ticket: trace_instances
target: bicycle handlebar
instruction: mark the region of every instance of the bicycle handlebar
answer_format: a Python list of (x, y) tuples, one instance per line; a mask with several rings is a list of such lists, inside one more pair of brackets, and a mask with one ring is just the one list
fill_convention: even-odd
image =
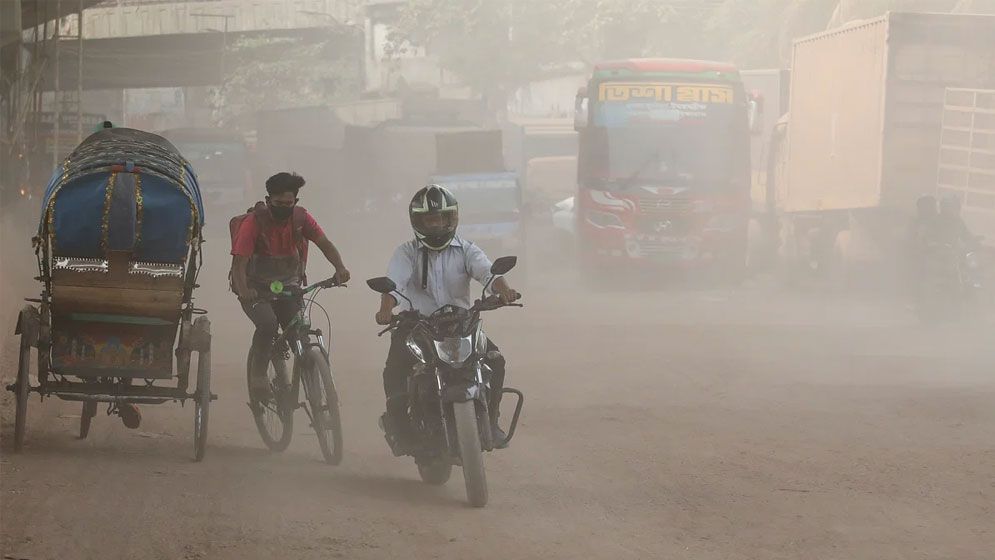
[(297, 297), (305, 295), (320, 288), (321, 289), (340, 287), (347, 287), (347, 284), (341, 284), (333, 277), (326, 279), (304, 287), (291, 287), (285, 288), (281, 293), (274, 293), (275, 296), (282, 297)]

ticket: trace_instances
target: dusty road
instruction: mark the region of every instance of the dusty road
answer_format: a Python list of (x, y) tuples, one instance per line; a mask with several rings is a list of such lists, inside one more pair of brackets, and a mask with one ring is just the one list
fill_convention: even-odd
[[(916, 326), (906, 311), (883, 304), (787, 295), (762, 285), (733, 290), (672, 290), (625, 295), (532, 289), (525, 309), (492, 314), (488, 329), (508, 355), (510, 382), (526, 392), (528, 401), (519, 435), (510, 449), (486, 457), (492, 502), (483, 511), (466, 508), (460, 472), (443, 489), (421, 485), (412, 463), (390, 457), (375, 423), (383, 404), (379, 372), (386, 347), (371, 322), (375, 296), (357, 281), (352, 288), (322, 296), (334, 316), (334, 366), (343, 399), (347, 459), (339, 468), (325, 466), (304, 422), (299, 422), (293, 445), (283, 455), (265, 452), (246, 409), (242, 362), (249, 332), (232, 299), (217, 287), (203, 290), (201, 304), (211, 309), (215, 328), (215, 390), (221, 396), (212, 409), (210, 447), (204, 463), (192, 463), (192, 406), (147, 406), (140, 431), (127, 431), (116, 418), (97, 416), (89, 440), (76, 440), (79, 405), (32, 399), (26, 448), (20, 456), (2, 448), (2, 550), (5, 558), (320, 559), (450, 558), (455, 559), (622, 558), (903, 560), (910, 559), (990, 560), (995, 554), (995, 359), (989, 330), (931, 329)], [(10, 399), (5, 395), (3, 436), (10, 440)], [(361, 278), (378, 272), (356, 267)]]

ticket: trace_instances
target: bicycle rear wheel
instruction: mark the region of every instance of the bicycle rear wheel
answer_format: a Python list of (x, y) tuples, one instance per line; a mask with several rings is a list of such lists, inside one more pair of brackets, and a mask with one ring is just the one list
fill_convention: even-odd
[(251, 390), (251, 367), (253, 359), (253, 350), (250, 350), (247, 362), (247, 380), (249, 388), (249, 404), (258, 431), (264, 443), (271, 451), (282, 452), (289, 446), (293, 435), (293, 416), (296, 405), (296, 396), (289, 394), (292, 390), (287, 382), (288, 362), (280, 357), (275, 358), (268, 364), (267, 376), (270, 386), (272, 397), (264, 400), (258, 399)]
[(343, 455), (343, 438), (337, 393), (331, 373), (329, 363), (324, 354), (319, 348), (311, 347), (304, 356), (307, 360), (303, 377), (310, 407), (312, 424), (316, 434), (322, 454), (326, 462), (332, 465), (340, 465)]

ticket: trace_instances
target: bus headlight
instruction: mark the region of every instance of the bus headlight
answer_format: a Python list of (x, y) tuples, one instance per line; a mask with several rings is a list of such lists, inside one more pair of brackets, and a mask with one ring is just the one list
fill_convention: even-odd
[(599, 228), (623, 229), (624, 225), (620, 217), (613, 213), (596, 210), (588, 210), (586, 213), (586, 220), (592, 225)]

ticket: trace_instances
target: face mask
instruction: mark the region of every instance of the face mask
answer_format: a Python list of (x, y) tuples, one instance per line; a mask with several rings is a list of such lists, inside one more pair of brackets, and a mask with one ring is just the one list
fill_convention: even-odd
[(274, 219), (282, 221), (288, 218), (292, 215), (293, 211), (293, 207), (288, 207), (274, 206), (270, 205), (270, 211)]

